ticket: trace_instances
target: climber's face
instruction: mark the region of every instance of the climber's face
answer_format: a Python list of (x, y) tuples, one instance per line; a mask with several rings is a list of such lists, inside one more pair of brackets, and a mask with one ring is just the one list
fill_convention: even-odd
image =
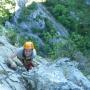
[(24, 49), (24, 53), (26, 57), (30, 56), (32, 52), (32, 49)]

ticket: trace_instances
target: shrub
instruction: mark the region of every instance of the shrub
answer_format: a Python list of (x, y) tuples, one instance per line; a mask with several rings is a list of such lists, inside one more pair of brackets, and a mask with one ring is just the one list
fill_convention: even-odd
[(13, 30), (15, 29), (8, 29), (6, 33), (5, 33), (7, 38), (9, 38), (9, 42), (13, 44), (14, 46), (16, 42), (17, 37), (16, 39), (17, 35), (17, 33)]
[[(90, 47), (89, 41), (88, 41), (88, 37), (85, 37), (77, 33), (75, 33), (76, 32), (72, 33), (71, 38), (72, 41), (74, 41), (75, 44), (78, 50), (79, 50), (83, 52)], [(89, 46), (89, 47), (88, 46)], [(88, 47), (88, 48), (87, 47)]]
[(67, 10), (65, 6), (60, 4), (59, 4), (55, 5), (56, 6), (52, 9), (54, 10), (52, 11), (56, 18), (58, 17), (56, 16), (62, 16), (63, 14), (67, 14)]
[(20, 15), (21, 15), (18, 20), (18, 23), (21, 23), (24, 19), (24, 21), (28, 21), (28, 18), (27, 18), (33, 11), (37, 9), (37, 6), (35, 2), (32, 3), (32, 4), (26, 7), (23, 7)]
[(14, 8), (15, 4), (14, 6), (15, 3), (13, 1), (9, 0), (1, 0), (0, 3), (0, 24), (4, 24), (5, 21), (10, 19), (10, 18), (12, 15), (9, 10), (9, 9), (6, 8), (7, 3), (8, 5), (12, 5), (11, 8)]

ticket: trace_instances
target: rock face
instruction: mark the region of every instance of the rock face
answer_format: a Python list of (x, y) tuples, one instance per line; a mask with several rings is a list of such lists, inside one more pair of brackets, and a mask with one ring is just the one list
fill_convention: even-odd
[[(26, 16), (24, 11), (23, 13), (23, 8), (25, 8), (25, 7), (29, 1), (29, 0), (15, 0), (16, 5), (15, 10), (15, 12), (11, 23), (16, 27), (16, 26), (21, 29), (26, 31), (30, 31), (30, 33), (32, 29), (40, 29), (41, 30), (45, 28), (45, 20), (43, 19), (47, 18), (49, 21), (50, 19), (50, 21), (53, 25), (59, 34), (63, 36), (67, 36), (68, 34), (67, 30), (53, 18), (53, 17), (47, 10), (40, 2), (44, 2), (44, 0), (38, 0), (40, 1), (36, 0), (30, 0), (30, 3), (29, 6), (33, 4), (33, 1), (37, 3), (35, 6), (36, 8), (30, 12), (26, 13)], [(7, 23), (6, 22), (6, 27), (11, 27), (11, 25)], [(23, 20), (23, 18), (22, 15), (25, 16)], [(29, 9), (28, 11), (30, 11)], [(19, 21), (20, 19), (20, 23)]]
[[(51, 63), (47, 63), (42, 57), (41, 59), (38, 59), (43, 61), (39, 61), (42, 63), (38, 66), (39, 67), (35, 69), (30, 72), (29, 73), (29, 77), (28, 75), (24, 76), (27, 78), (31, 78), (27, 81), (30, 83), (30, 86), (32, 82), (32, 88), (33, 86), (32, 90), (90, 90), (90, 81), (76, 68), (75, 63), (76, 62), (69, 62), (71, 61), (67, 58), (64, 58), (59, 60), (56, 62), (52, 64)], [(32, 81), (29, 82), (29, 81), (30, 80)]]
[(39, 56), (38, 55), (34, 61), (37, 62), (38, 66), (34, 68), (28, 72), (24, 70), (24, 67), (17, 67), (19, 68), (15, 71), (8, 68), (6, 63), (7, 59), (7, 55), (11, 55), (15, 49), (15, 47), (14, 47), (8, 43), (6, 38), (4, 36), (0, 36), (0, 67), (0, 86), (1, 90), (21, 90), (19, 89), (26, 90), (90, 90), (90, 82), (77, 68), (77, 63), (73, 61), (72, 63), (69, 58), (64, 58), (57, 60), (54, 62), (48, 62), (43, 58)]
[(21, 90), (26, 90), (23, 84), (20, 80), (20, 78), (21, 76), (17, 73), (7, 67), (6, 63), (7, 57), (7, 55), (11, 55), (9, 54), (13, 53), (13, 51), (15, 48), (7, 42), (6, 38), (2, 36), (0, 36), (0, 50), (1, 48), (0, 53), (0, 89), (3, 90), (18, 90), (23, 89)]

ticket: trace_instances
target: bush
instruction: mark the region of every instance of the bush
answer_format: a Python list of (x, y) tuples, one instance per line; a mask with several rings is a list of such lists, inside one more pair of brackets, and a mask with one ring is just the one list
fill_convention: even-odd
[(20, 23), (24, 20), (24, 21), (28, 21), (28, 18), (27, 18), (33, 11), (37, 9), (37, 5), (34, 1), (32, 4), (26, 7), (23, 7), (22, 10), (21, 14), (19, 15), (21, 15), (18, 20), (19, 24)]
[[(83, 0), (78, 0), (80, 1), (76, 0), (57, 0), (51, 1), (53, 0), (47, 0), (46, 4), (45, 4), (48, 10), (53, 14), (55, 18), (67, 28), (68, 28), (69, 32), (71, 35), (68, 41), (66, 42), (69, 42), (71, 45), (68, 44), (68, 43), (64, 45), (61, 46), (63, 46), (62, 48), (66, 47), (67, 46), (68, 51), (66, 51), (64, 49), (60, 51), (63, 52), (62, 55), (63, 57), (63, 55), (65, 56), (64, 52), (65, 54), (66, 52), (67, 56), (69, 51), (69, 56), (71, 51), (71, 53), (73, 53), (73, 49), (79, 50), (83, 52), (85, 54), (86, 51), (87, 53), (89, 49), (90, 51), (90, 38), (89, 40), (90, 36), (90, 14), (89, 9), (90, 11), (90, 6), (87, 6)], [(70, 11), (73, 11), (74, 13), (74, 14), (72, 13), (71, 15)], [(72, 48), (69, 48), (69, 46), (71, 46)], [(73, 43), (73, 47), (72, 47), (72, 43)]]
[[(87, 56), (86, 53), (87, 55), (90, 51), (90, 44), (89, 40), (90, 40), (88, 37), (85, 37), (77, 33), (73, 32), (69, 38), (67, 39), (64, 38), (64, 43), (62, 42), (58, 42), (57, 44), (53, 44), (53, 49), (51, 49), (52, 51), (48, 54), (52, 55), (50, 56), (54, 58), (54, 59), (60, 57), (68, 57), (72, 59), (73, 61), (75, 59), (74, 56), (75, 53), (79, 51), (83, 52), (83, 54)], [(55, 52), (52, 52), (53, 51)]]
[[(46, 4), (46, 6), (50, 12), (54, 15), (57, 20), (69, 29), (70, 29), (71, 32), (72, 30), (76, 32), (77, 30), (80, 34), (84, 34), (83, 35), (89, 32), (90, 34), (90, 11), (89, 13), (90, 7), (84, 4), (86, 3), (82, 0), (77, 1), (79, 0), (64, 0), (66, 1), (62, 0), (57, 0), (51, 1), (49, 0), (45, 3), (48, 3), (48, 4)], [(75, 13), (75, 15), (70, 15), (70, 11), (76, 12)], [(50, 3), (52, 5), (48, 5)]]
[(72, 42), (73, 40), (75, 44), (77, 48), (77, 49), (83, 52), (88, 49), (90, 49), (90, 44), (88, 39), (89, 39), (86, 35), (85, 37), (79, 34), (74, 32), (73, 34), (72, 32), (71, 38)]
[(13, 44), (14, 46), (17, 40), (17, 33), (13, 30), (15, 29), (8, 29), (6, 33), (5, 33), (7, 38), (9, 38), (9, 42)]
[(9, 9), (6, 8), (7, 3), (8, 5), (12, 5), (11, 8), (15, 8), (13, 7), (15, 6), (13, 1), (9, 0), (1, 0), (0, 3), (1, 4), (0, 7), (0, 24), (4, 24), (5, 21), (10, 19), (10, 18), (12, 15), (9, 10)]
[(67, 14), (67, 10), (65, 6), (60, 4), (59, 4), (55, 5), (56, 6), (52, 9), (54, 10), (52, 11), (56, 18), (58, 17), (56, 16), (62, 16), (63, 14)]

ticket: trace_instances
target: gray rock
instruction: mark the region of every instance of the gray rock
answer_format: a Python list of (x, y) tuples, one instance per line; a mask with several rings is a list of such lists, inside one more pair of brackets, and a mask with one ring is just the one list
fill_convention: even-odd
[[(64, 74), (69, 81), (72, 81), (74, 84), (76, 84), (77, 86), (82, 87), (84, 90), (89, 90), (90, 89), (90, 81), (73, 64), (72, 62), (68, 61), (68, 62), (64, 62), (64, 61), (62, 61), (63, 59), (62, 59), (59, 61), (59, 65), (58, 66), (60, 65), (62, 69), (63, 68)], [(62, 63), (62, 65), (61, 64)], [(61, 62), (61, 63), (60, 62)], [(62, 62), (63, 62), (63, 63)], [(81, 90), (82, 90), (82, 89)]]
[(90, 81), (90, 75), (87, 75), (87, 77)]
[(21, 9), (18, 9), (15, 13), (13, 17), (13, 24), (16, 25), (17, 25), (18, 21), (19, 18), (21, 13)]
[(21, 22), (19, 25), (19, 27), (26, 31), (26, 30), (29, 31), (31, 30), (31, 25), (27, 22)]
[(77, 60), (79, 62), (78, 67), (80, 70), (84, 70), (87, 69), (87, 65), (86, 67), (87, 64), (86, 64), (88, 60), (87, 59), (83, 54), (84, 53), (79, 52), (75, 52), (73, 56), (74, 56), (75, 60)]
[[(68, 34), (67, 30), (64, 30), (66, 29), (53, 18), (53, 17), (47, 10), (44, 6), (40, 4), (36, 4), (37, 9), (36, 9), (31, 12), (29, 13), (31, 14), (28, 13), (27, 17), (25, 17), (27, 21), (27, 24), (25, 20), (21, 21), (20, 23), (18, 22), (19, 18), (21, 18), (22, 7), (20, 7), (25, 5), (22, 4), (23, 5), (19, 5), (19, 2), (20, 0), (16, 0), (16, 7), (19, 7), (16, 11), (13, 17), (13, 22), (15, 23), (13, 23), (16, 27), (16, 25), (21, 29), (32, 30), (33, 28), (36, 29), (40, 29), (41, 30), (45, 28), (45, 22), (44, 18), (47, 18), (49, 21), (50, 19), (50, 21), (53, 25), (57, 31), (57, 33), (58, 33), (62, 36), (63, 36), (67, 37), (68, 35)], [(20, 3), (25, 3), (25, 4), (29, 1), (23, 0), (20, 1), (22, 2)], [(34, 0), (30, 1), (32, 2)], [(37, 2), (36, 0), (35, 2)]]
[(15, 26), (11, 23), (8, 21), (5, 22), (5, 27), (8, 28), (15, 28)]
[(0, 52), (0, 89), (3, 90), (18, 90), (23, 89), (21, 90), (26, 90), (23, 84), (19, 78), (21, 77), (19, 74), (12, 70), (8, 68), (6, 64), (7, 56), (11, 54), (12, 53), (14, 52), (12, 51), (16, 49), (6, 41), (8, 40), (3, 36), (0, 36), (0, 42), (4, 43), (2, 44), (4, 45), (0, 46), (1, 51)]
[(78, 86), (70, 81), (69, 80), (68, 85), (69, 85), (71, 90), (84, 90), (82, 87)]
[[(64, 76), (62, 72), (59, 73), (58, 69), (57, 71), (53, 68), (52, 70), (51, 67), (46, 67), (46, 65), (44, 66), (45, 65), (41, 65), (37, 68), (39, 69), (35, 69), (35, 71), (29, 73), (30, 75), (28, 78), (33, 79), (35, 86), (35, 90), (59, 90), (60, 89), (65, 90), (69, 90), (69, 88), (67, 84), (67, 81)], [(30, 74), (34, 73), (34, 75), (32, 75)], [(42, 67), (42, 68), (38, 68), (40, 67)], [(61, 77), (63, 78), (60, 78)]]
[[(31, 89), (34, 90), (35, 89), (36, 90), (89, 90), (90, 88), (90, 81), (76, 68), (73, 64), (73, 62), (69, 62), (71, 61), (67, 58), (62, 58), (64, 59), (61, 59), (57, 62), (53, 64), (49, 64), (48, 62), (44, 64), (43, 62), (43, 64), (39, 61), (40, 62), (38, 68), (36, 68), (29, 72), (29, 76), (27, 75), (23, 76), (26, 78), (30, 78), (31, 81), (31, 78), (33, 82), (35, 87), (34, 88), (34, 89)], [(42, 60), (46, 62), (43, 58)]]
[[(6, 64), (7, 58), (7, 56), (12, 54), (16, 48), (10, 44), (9, 44), (7, 40), (4, 36), (0, 36), (0, 50), (1, 48), (0, 55), (0, 88), (3, 90), (21, 90), (19, 89), (26, 90), (90, 90), (90, 82), (77, 68), (75, 62), (70, 62), (72, 61), (68, 58), (61, 58), (59, 59), (55, 62), (49, 62), (45, 59), (39, 56), (37, 56), (34, 60), (38, 65), (38, 66), (33, 68), (33, 69), (28, 72), (27, 72), (24, 67), (21, 68), (19, 66), (16, 71), (11, 70)], [(23, 68), (24, 68), (24, 70), (22, 70)]]
[(28, 0), (15, 0), (16, 6), (17, 7), (21, 8), (24, 7), (27, 1)]
[(90, 5), (90, 0), (85, 0), (87, 5)]

